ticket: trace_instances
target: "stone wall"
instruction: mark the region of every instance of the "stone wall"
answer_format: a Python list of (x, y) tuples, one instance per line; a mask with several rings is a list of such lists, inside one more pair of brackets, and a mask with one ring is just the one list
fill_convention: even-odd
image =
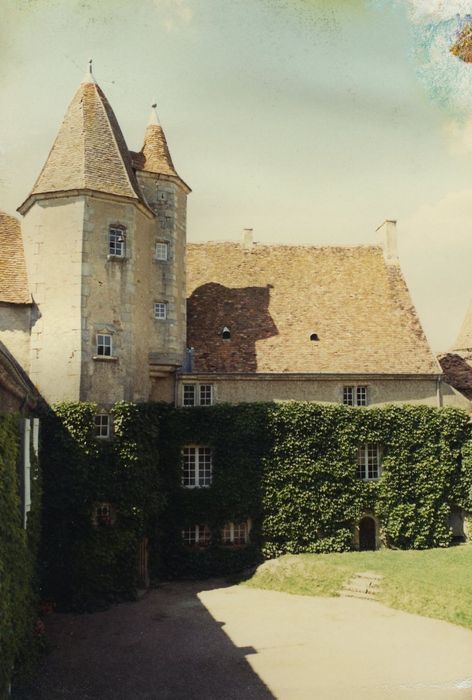
[[(349, 377), (341, 378), (336, 376), (312, 378), (294, 375), (253, 376), (245, 375), (234, 376), (191, 375), (179, 375), (178, 402), (182, 405), (182, 384), (194, 382), (214, 385), (214, 403), (233, 403), (263, 401), (317, 401), (325, 403), (343, 403), (343, 386), (367, 386), (368, 406), (374, 406), (395, 403), (423, 404), (433, 406), (438, 406), (437, 381), (433, 378), (396, 378)], [(460, 398), (456, 400), (448, 393), (448, 401), (442, 403), (461, 405)]]

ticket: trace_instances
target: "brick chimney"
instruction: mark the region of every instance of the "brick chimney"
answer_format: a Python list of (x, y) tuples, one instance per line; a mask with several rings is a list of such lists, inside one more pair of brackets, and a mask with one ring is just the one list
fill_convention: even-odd
[(376, 232), (378, 236), (379, 243), (382, 247), (386, 264), (398, 264), (397, 239), (396, 228), (397, 220), (385, 220), (383, 224), (377, 228)]

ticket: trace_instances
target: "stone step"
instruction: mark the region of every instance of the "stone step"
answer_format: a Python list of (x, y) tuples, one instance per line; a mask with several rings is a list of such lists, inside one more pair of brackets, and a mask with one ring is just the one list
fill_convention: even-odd
[(361, 572), (363, 573), (356, 574), (348, 581), (344, 585), (339, 594), (339, 596), (360, 598), (374, 600), (380, 589), (382, 577), (381, 575), (367, 572)]

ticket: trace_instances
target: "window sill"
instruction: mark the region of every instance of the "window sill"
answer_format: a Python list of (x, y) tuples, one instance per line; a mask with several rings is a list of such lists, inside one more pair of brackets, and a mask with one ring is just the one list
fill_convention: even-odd
[(95, 361), (112, 362), (117, 362), (119, 358), (116, 356), (95, 355), (91, 358)]
[(211, 485), (187, 485), (181, 484), (182, 488), (187, 489), (205, 489), (210, 488)]
[(110, 254), (106, 256), (108, 261), (120, 262), (124, 262), (128, 259), (125, 256), (113, 255)]

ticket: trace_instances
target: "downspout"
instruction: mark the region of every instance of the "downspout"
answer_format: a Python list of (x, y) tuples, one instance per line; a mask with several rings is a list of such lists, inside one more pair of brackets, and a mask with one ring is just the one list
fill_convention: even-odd
[(442, 376), (438, 376), (436, 382), (436, 388), (437, 404), (438, 408), (442, 407), (443, 406), (442, 395)]

